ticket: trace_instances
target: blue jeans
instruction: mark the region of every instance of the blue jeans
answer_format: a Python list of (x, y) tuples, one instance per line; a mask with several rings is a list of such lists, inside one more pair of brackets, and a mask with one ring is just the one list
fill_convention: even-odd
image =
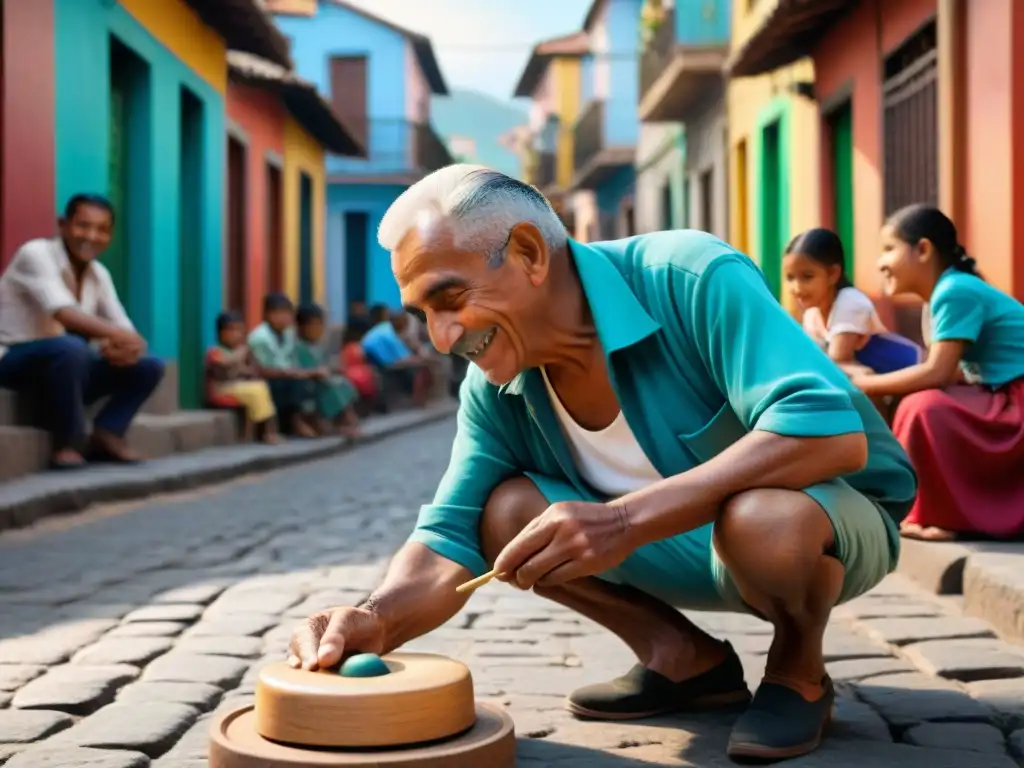
[(124, 435), (138, 411), (163, 379), (164, 362), (154, 357), (142, 357), (135, 365), (121, 367), (111, 365), (78, 336), (68, 335), (12, 345), (0, 359), (0, 387), (40, 396), (46, 418), (46, 425), (53, 437), (55, 450), (77, 446), (85, 436), (85, 407), (109, 395), (109, 400), (94, 420), (94, 428), (120, 436)]

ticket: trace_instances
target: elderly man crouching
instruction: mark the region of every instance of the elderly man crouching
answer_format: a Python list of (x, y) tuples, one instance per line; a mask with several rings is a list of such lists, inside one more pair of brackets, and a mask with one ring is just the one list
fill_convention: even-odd
[[(474, 363), (463, 386), (457, 433), (448, 470), (379, 588), (363, 604), (314, 614), (295, 632), (291, 664), (311, 669), (336, 664), (346, 651), (387, 652), (443, 624), (465, 605), (455, 586), (494, 567), (507, 582), (569, 607), (606, 627), (633, 649), (639, 663), (620, 678), (571, 692), (567, 707), (581, 717), (621, 720), (750, 702), (733, 728), (728, 751), (733, 758), (782, 759), (814, 751), (830, 718), (835, 693), (823, 661), (823, 634), (832, 606), (867, 592), (897, 566), (899, 525), (916, 493), (916, 477), (904, 453), (873, 406), (785, 313), (752, 261), (709, 234), (693, 231), (653, 233), (621, 241), (585, 244), (572, 241), (546, 200), (535, 189), (494, 171), (459, 164), (434, 173), (396, 199), (379, 228), (406, 306), (425, 320), (437, 349), (465, 356)], [(768, 620), (775, 629), (764, 678), (752, 699), (734, 648), (702, 631), (676, 609), (747, 612)]]

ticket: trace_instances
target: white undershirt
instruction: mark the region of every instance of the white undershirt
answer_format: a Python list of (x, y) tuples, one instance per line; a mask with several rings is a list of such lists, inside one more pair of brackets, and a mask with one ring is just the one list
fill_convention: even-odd
[(609, 426), (599, 431), (589, 431), (577, 424), (561, 403), (547, 376), (546, 371), (542, 368), (542, 372), (554, 411), (572, 450), (579, 473), (594, 489), (613, 498), (644, 488), (663, 478), (649, 460), (632, 432), (621, 410)]

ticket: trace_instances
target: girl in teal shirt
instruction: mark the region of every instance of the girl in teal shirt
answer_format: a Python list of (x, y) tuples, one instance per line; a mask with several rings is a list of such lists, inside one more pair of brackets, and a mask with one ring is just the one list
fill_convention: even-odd
[(1024, 413), (1024, 304), (985, 282), (961, 245), (954, 224), (934, 206), (914, 205), (894, 213), (882, 230), (882, 253), (878, 261), (887, 294), (915, 294), (927, 303), (930, 317), (928, 358), (918, 365), (887, 374), (854, 377), (854, 381), (868, 396), (902, 396), (892, 429), (913, 462), (920, 479), (916, 503), (902, 525), (903, 536), (944, 541), (967, 533), (999, 538), (1014, 537), (1024, 532)]

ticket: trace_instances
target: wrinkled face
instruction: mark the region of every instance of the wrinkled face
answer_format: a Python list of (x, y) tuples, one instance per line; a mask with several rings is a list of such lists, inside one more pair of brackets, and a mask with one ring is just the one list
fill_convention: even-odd
[(89, 263), (101, 255), (110, 244), (113, 233), (113, 218), (110, 212), (101, 206), (84, 203), (79, 205), (70, 219), (60, 219), (59, 230), (70, 257), (78, 262)]
[(531, 365), (532, 354), (538, 338), (535, 331), (541, 325), (542, 286), (547, 276), (548, 251), (539, 231), (532, 224), (519, 224), (511, 232), (504, 261), (498, 266), (489, 266), (484, 255), (456, 250), (450, 233), (443, 227), (413, 229), (392, 253), (392, 267), (400, 288), (403, 303), (409, 312), (425, 322), (433, 344), (442, 354), (459, 354), (479, 366), (492, 385), (506, 384)]
[(884, 226), (881, 233), (881, 253), (876, 263), (881, 273), (883, 292), (888, 295), (917, 292), (923, 276), (927, 273), (933, 249), (926, 239), (917, 244), (912, 245), (902, 240), (890, 226)]
[(837, 266), (826, 266), (801, 253), (785, 255), (783, 262), (783, 273), (787, 289), (797, 302), (801, 309), (820, 307), (829, 299), (838, 281), (840, 270)]
[(308, 321), (298, 328), (298, 332), (301, 338), (306, 341), (312, 343), (318, 342), (322, 337), (324, 333), (324, 323), (322, 319), (317, 318)]
[(220, 339), (222, 344), (229, 349), (233, 349), (239, 346), (244, 342), (246, 334), (245, 325), (240, 322), (234, 322), (225, 326), (220, 333)]
[(280, 333), (291, 327), (294, 321), (294, 311), (286, 307), (270, 310), (265, 315), (265, 321), (275, 332)]

